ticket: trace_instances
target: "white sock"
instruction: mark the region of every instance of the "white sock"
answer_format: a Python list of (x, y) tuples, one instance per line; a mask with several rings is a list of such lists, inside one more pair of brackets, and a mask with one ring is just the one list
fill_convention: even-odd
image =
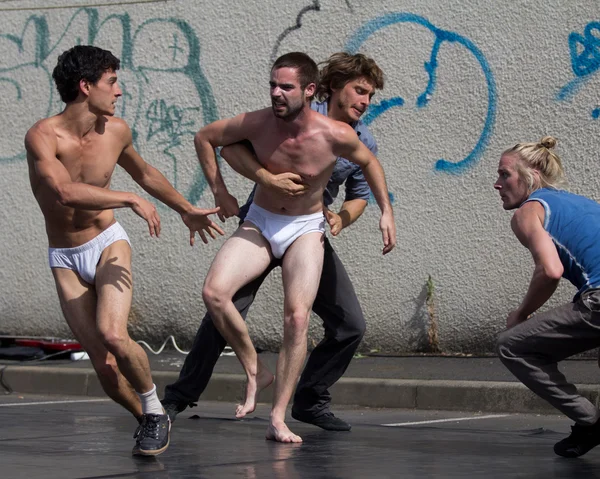
[(145, 393), (137, 393), (140, 399), (142, 407), (143, 414), (164, 414), (164, 411), (157, 395), (156, 391), (156, 387), (153, 383), (153, 388), (149, 391)]

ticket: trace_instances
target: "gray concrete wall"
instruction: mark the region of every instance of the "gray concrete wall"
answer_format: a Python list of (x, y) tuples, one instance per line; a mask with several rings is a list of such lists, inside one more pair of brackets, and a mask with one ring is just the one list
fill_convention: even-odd
[[(392, 254), (382, 258), (377, 205), (371, 205), (359, 222), (332, 241), (354, 281), (369, 325), (362, 350), (413, 351), (427, 347), (427, 280), (430, 275), (434, 286), (433, 308), (438, 323), (440, 347), (445, 351), (492, 351), (495, 334), (502, 329), (507, 313), (521, 300), (532, 270), (532, 261), (510, 232), (510, 213), (504, 212), (493, 185), (500, 152), (518, 141), (533, 141), (549, 133), (557, 137), (572, 191), (599, 199), (598, 70), (600, 63), (600, 6), (596, 0), (549, 0), (494, 2), (470, 0), (359, 1), (354, 0), (164, 1), (25, 0), (0, 2), (0, 182), (2, 203), (0, 237), (0, 334), (67, 335), (47, 263), (43, 219), (29, 189), (23, 146), (24, 132), (38, 119), (62, 108), (49, 76), (59, 53), (77, 43), (91, 43), (111, 50), (122, 59), (121, 83), (125, 92), (118, 111), (134, 129), (138, 151), (169, 178), (191, 200), (208, 207), (213, 201), (196, 161), (192, 141), (193, 134), (207, 122), (268, 105), (268, 74), (271, 61), (284, 52), (303, 49), (319, 62), (338, 50), (360, 51), (375, 58), (387, 74), (387, 84), (365, 117), (380, 146), (379, 157), (386, 171), (398, 226), (398, 246)], [(223, 240), (189, 248), (186, 229), (176, 214), (160, 206), (164, 230), (160, 241), (149, 237), (144, 223), (129, 210), (116, 213), (133, 241), (135, 289), (131, 325), (133, 336), (156, 343), (169, 334), (188, 345), (205, 310), (199, 292), (208, 267)], [(277, 349), (282, 333), (282, 280), (277, 271), (264, 285), (248, 319), (252, 336), (260, 348)], [(224, 177), (232, 193), (243, 201), (252, 185), (224, 166)], [(112, 187), (142, 192), (123, 172), (117, 170)], [(552, 304), (568, 300), (574, 289), (564, 284)], [(317, 316), (311, 321), (311, 342), (318, 341), (322, 333)], [(237, 225), (231, 220), (225, 227), (230, 234)]]

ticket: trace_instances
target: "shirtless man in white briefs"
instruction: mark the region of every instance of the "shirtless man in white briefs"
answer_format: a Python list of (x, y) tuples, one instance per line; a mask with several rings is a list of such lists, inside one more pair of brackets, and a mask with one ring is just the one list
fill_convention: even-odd
[(127, 234), (114, 217), (113, 208), (130, 208), (148, 223), (150, 235), (158, 237), (161, 229), (159, 216), (153, 204), (133, 193), (109, 190), (110, 182), (116, 163), (124, 168), (145, 191), (178, 212), (190, 232), (190, 244), (194, 244), (196, 231), (207, 244), (207, 234), (214, 238), (224, 232), (206, 216), (219, 209), (204, 210), (193, 206), (177, 192), (160, 172), (145, 162), (133, 148), (131, 131), (124, 120), (114, 117), (116, 101), (122, 94), (117, 82), (118, 59), (108, 51), (93, 46), (76, 46), (60, 55), (53, 76), (60, 95), (66, 106), (60, 114), (38, 121), (27, 133), (25, 140), (31, 188), (44, 216), (49, 243), (49, 261), (64, 316), (75, 337), (89, 355), (102, 386), (107, 395), (132, 413), (139, 421), (133, 455), (157, 455), (168, 449), (170, 422), (158, 399), (145, 351), (128, 336), (127, 324), (132, 298), (131, 248)]
[(203, 289), (203, 298), (217, 328), (235, 352), (247, 375), (246, 399), (236, 410), (236, 417), (240, 418), (255, 410), (257, 394), (274, 380), (274, 375), (259, 361), (244, 321), (232, 302), (233, 295), (243, 286), (260, 275), (269, 265), (273, 257), (282, 258), (282, 274), (284, 290), (284, 337), (277, 365), (273, 406), (266, 435), (267, 439), (288, 443), (302, 442), (301, 438), (289, 430), (285, 422), (286, 409), (298, 379), (307, 350), (307, 334), (310, 311), (318, 288), (323, 260), (323, 237), (324, 233), (323, 194), (336, 160), (340, 156), (360, 165), (381, 210), (380, 228), (383, 236), (384, 254), (392, 250), (396, 242), (394, 218), (382, 167), (349, 124), (335, 121), (310, 109), (310, 102), (318, 82), (318, 67), (305, 53), (294, 52), (279, 57), (272, 67), (270, 82), (272, 107), (212, 123), (201, 129), (195, 137), (196, 150), (210, 185), (223, 183), (215, 161), (205, 161), (215, 155), (214, 148), (245, 140), (251, 141), (258, 160), (247, 164), (249, 178), (256, 179), (265, 169), (274, 174), (290, 172), (301, 176), (306, 189), (303, 194), (293, 198), (281, 196), (271, 190), (259, 186), (245, 221), (220, 249), (207, 275)]

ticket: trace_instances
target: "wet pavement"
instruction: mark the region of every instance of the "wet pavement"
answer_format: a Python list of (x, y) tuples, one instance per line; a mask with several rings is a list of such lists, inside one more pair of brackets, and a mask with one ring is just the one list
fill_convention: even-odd
[(521, 477), (534, 478), (600, 478), (600, 447), (580, 459), (564, 459), (553, 455), (552, 446), (569, 432), (569, 419), (555, 415), (493, 414), (338, 407), (336, 413), (353, 424), (353, 432), (345, 433), (325, 431), (290, 419), (290, 428), (304, 438), (302, 445), (277, 444), (264, 439), (269, 407), (261, 404), (251, 419), (240, 421), (232, 419), (234, 404), (221, 402), (201, 402), (197, 408), (189, 409), (179, 415), (173, 426), (170, 449), (157, 458), (137, 458), (130, 455), (136, 421), (124, 411), (107, 399), (9, 394), (0, 398), (0, 477), (36, 479), (69, 478), (326, 478), (439, 478)]

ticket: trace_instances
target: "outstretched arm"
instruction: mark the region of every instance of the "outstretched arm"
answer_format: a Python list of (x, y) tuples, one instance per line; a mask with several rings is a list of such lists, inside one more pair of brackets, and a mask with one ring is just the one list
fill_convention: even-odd
[(341, 156), (360, 166), (372, 192), (380, 208), (382, 214), (380, 222), (380, 228), (382, 232), (384, 245), (383, 254), (386, 254), (394, 248), (396, 243), (396, 232), (392, 207), (390, 201), (383, 168), (377, 159), (367, 147), (361, 142), (353, 129), (349, 125), (338, 123), (334, 136), (336, 142), (334, 146), (334, 154)]
[(223, 235), (224, 231), (207, 216), (218, 212), (218, 208), (210, 209), (200, 209), (190, 204), (170, 183), (159, 170), (145, 162), (133, 147), (130, 129), (124, 125), (123, 133), (125, 146), (117, 162), (129, 173), (133, 180), (137, 183), (148, 193), (180, 214), (183, 221), (190, 230), (190, 244), (193, 245), (195, 241), (195, 232), (199, 234), (204, 243), (208, 242), (207, 235), (215, 239), (216, 233)]
[(538, 201), (531, 201), (526, 203), (517, 210), (513, 216), (511, 226), (517, 238), (531, 253), (535, 264), (535, 268), (526, 294), (518, 308), (510, 314), (507, 320), (507, 329), (524, 321), (544, 304), (554, 294), (564, 270), (555, 246), (551, 238), (544, 228), (543, 224), (545, 213), (543, 206)]

